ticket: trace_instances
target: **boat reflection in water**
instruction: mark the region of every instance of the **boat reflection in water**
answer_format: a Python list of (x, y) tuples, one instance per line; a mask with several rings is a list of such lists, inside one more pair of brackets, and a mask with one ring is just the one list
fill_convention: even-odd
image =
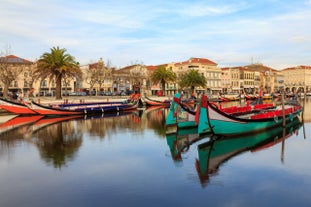
[(31, 116), (20, 116), (12, 115), (2, 116), (1, 118), (6, 121), (2, 123), (0, 123), (0, 134), (6, 133), (9, 131), (25, 126), (30, 125), (36, 122), (44, 117), (44, 116), (39, 115)]
[(165, 134), (163, 127), (166, 112), (165, 108), (151, 108), (141, 112), (137, 111), (125, 112), (87, 116), (79, 115), (56, 117), (32, 116), (11, 116), (3, 119), (3, 123), (0, 123), (0, 151), (3, 155), (12, 153), (16, 147), (22, 143), (27, 143), (36, 146), (40, 154), (41, 159), (45, 161), (50, 166), (57, 168), (61, 168), (69, 162), (74, 160), (83, 142), (83, 136), (86, 134), (101, 139), (112, 139), (116, 134), (125, 132), (129, 129), (134, 132), (138, 132), (142, 131), (146, 128), (151, 128), (158, 134)]
[(213, 137), (208, 142), (202, 143), (198, 145), (198, 158), (196, 161), (196, 167), (202, 186), (204, 186), (208, 183), (210, 176), (217, 175), (219, 168), (222, 164), (235, 156), (247, 151), (251, 151), (251, 152), (269, 147), (275, 144), (285, 140), (287, 138), (292, 136), (302, 125), (299, 118), (295, 118), (292, 122), (286, 125), (286, 127), (281, 126), (260, 133), (250, 134), (244, 136), (228, 137)]
[(197, 131), (198, 131), (197, 128), (187, 128), (185, 129), (178, 129), (176, 133), (167, 133), (166, 136), (167, 145), (168, 145), (170, 150), (171, 156), (174, 161), (174, 162), (178, 162), (182, 161), (182, 153), (186, 153), (190, 148), (191, 145), (205, 138), (209, 137), (209, 134), (199, 135)]

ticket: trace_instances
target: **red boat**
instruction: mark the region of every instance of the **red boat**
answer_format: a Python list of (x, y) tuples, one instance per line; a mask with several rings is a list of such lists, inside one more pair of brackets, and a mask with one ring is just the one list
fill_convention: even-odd
[(155, 100), (151, 99), (146, 96), (145, 95), (144, 99), (143, 99), (147, 106), (160, 106), (169, 107), (171, 103), (171, 100)]
[(33, 110), (29, 108), (26, 104), (16, 102), (7, 100), (2, 98), (0, 98), (0, 108), (1, 108), (11, 113), (22, 115), (33, 115), (38, 114)]

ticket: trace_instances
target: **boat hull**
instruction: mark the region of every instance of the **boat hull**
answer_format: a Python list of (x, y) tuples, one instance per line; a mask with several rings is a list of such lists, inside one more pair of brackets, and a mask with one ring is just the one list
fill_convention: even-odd
[(29, 107), (37, 113), (42, 115), (49, 116), (57, 116), (72, 115), (93, 114), (114, 113), (125, 111), (135, 110), (138, 106), (138, 102), (131, 104), (133, 103), (127, 104), (119, 104), (108, 106), (94, 106), (94, 105), (75, 108), (74, 109), (56, 108), (51, 107), (42, 105), (34, 102), (32, 102), (32, 103)]
[(11, 101), (3, 99), (0, 99), (0, 108), (1, 108), (11, 113), (17, 114), (28, 115), (32, 115), (39, 114), (34, 111), (35, 110), (30, 109), (27, 105), (20, 103), (18, 103)]
[[(207, 117), (209, 125), (213, 133), (217, 135), (228, 135), (243, 134), (261, 131), (283, 124), (283, 115), (274, 116), (271, 118), (265, 118), (265, 116), (262, 118), (251, 119), (235, 117), (222, 112), (218, 109), (210, 104), (210, 102), (207, 102)], [(285, 123), (291, 122), (296, 117), (300, 115), (301, 110), (297, 109), (297, 110), (290, 113), (285, 114)]]

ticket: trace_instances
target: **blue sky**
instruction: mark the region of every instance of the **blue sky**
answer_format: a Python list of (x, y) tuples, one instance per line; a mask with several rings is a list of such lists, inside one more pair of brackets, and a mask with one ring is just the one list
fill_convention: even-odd
[(119, 68), (137, 63), (152, 65), (183, 61), (193, 57), (207, 58), (217, 63), (221, 67), (246, 65), (252, 63), (260, 63), (278, 69), (300, 65), (311, 65), (311, 0), (201, 0), (155, 0), (151, 1), (143, 0), (13, 0), (0, 0), (0, 50), (3, 54), (9, 46), (12, 54), (33, 61), (55, 46), (66, 48), (68, 53), (74, 56), (81, 65), (96, 62), (101, 56), (105, 62), (110, 61), (112, 65)]

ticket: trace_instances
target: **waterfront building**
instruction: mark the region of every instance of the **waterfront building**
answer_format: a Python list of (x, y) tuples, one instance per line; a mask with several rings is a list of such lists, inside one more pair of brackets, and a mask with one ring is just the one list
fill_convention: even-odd
[[(5, 90), (5, 82), (9, 80), (9, 85), (8, 92), (13, 94), (18, 92), (22, 92), (24, 94), (29, 90), (33, 88), (34, 90), (33, 96), (51, 96), (55, 94), (55, 80), (51, 80), (47, 78), (45, 79), (36, 79), (33, 73), (37, 68), (37, 63), (18, 57), (14, 55), (8, 55), (0, 58), (0, 72), (1, 76), (0, 81), (0, 91), (2, 94)], [(73, 83), (75, 82), (71, 79), (64, 79), (62, 82), (62, 89), (63, 93), (68, 93), (72, 91), (74, 86)]]
[(311, 66), (307, 66), (301, 65), (299, 66), (286, 68), (281, 71), (281, 72), (284, 77), (284, 86), (286, 91), (291, 92), (304, 91), (304, 87), (307, 93), (311, 91)]
[(120, 69), (112, 68), (106, 66), (101, 57), (98, 62), (94, 63), (81, 67), (83, 73), (83, 77), (79, 86), (77, 90), (84, 92), (91, 95), (127, 95), (132, 92), (140, 92), (145, 89), (147, 84), (148, 72), (146, 66), (139, 64), (124, 67)]
[(35, 67), (35, 63), (25, 59), (12, 55), (8, 55), (0, 58), (0, 89), (1, 93), (6, 92), (4, 93), (8, 93), (10, 92), (15, 93), (18, 91), (25, 92), (31, 88), (33, 84), (34, 81), (32, 77), (32, 71), (33, 71)]
[[(221, 80), (222, 72), (220, 68), (218, 68), (216, 63), (208, 59), (204, 58), (194, 58), (194, 57), (185, 61), (176, 63), (169, 64), (168, 67), (171, 67), (172, 69), (176, 74), (178, 79), (185, 73), (189, 70), (192, 69), (198, 70), (206, 79), (207, 81), (207, 88), (205, 88), (199, 87), (195, 89), (197, 93), (200, 92), (206, 92), (212, 94), (217, 94), (222, 91), (222, 87)], [(178, 89), (178, 85), (175, 85), (176, 89), (171, 92), (174, 92)]]
[(236, 93), (245, 91), (244, 92), (252, 94), (254, 93), (258, 93), (260, 88), (264, 89), (264, 93), (272, 93), (284, 89), (284, 76), (281, 71), (279, 71), (261, 64), (250, 64), (252, 65), (233, 67), (226, 67), (222, 68), (222, 88), (225, 93), (232, 92)]
[[(244, 91), (248, 93), (257, 93), (261, 87), (265, 93), (270, 93), (285, 90), (289, 92), (306, 91), (311, 92), (311, 66), (306, 66), (302, 65), (281, 70), (276, 70), (270, 67), (259, 64), (253, 64), (245, 66), (218, 68), (216, 63), (208, 59), (202, 58), (191, 58), (185, 61), (168, 63), (161, 65), (176, 73), (178, 79), (191, 68), (197, 70), (207, 79), (207, 88), (196, 87), (196, 92), (205, 92), (213, 94), (226, 93), (238, 93)], [(147, 66), (139, 64), (124, 67), (120, 69), (113, 68), (106, 65), (101, 57), (97, 62), (80, 66), (83, 76), (81, 80), (74, 78), (62, 80), (62, 95), (78, 95), (84, 93), (86, 95), (114, 95), (126, 95), (132, 92), (146, 93), (148, 95), (157, 95), (162, 89), (160, 84), (154, 85), (150, 79), (151, 75), (160, 65), (156, 66)], [(9, 92), (16, 92), (19, 90), (25, 92), (31, 88), (35, 89), (34, 95), (39, 96), (55, 96), (55, 80), (45, 79), (35, 79), (33, 73), (37, 67), (36, 62), (29, 61), (13, 55), (9, 55), (0, 58), (0, 92), (4, 92), (4, 81), (3, 77), (5, 70), (9, 69), (12, 74), (9, 84)], [(166, 95), (174, 95), (179, 89), (178, 82), (174, 82), (166, 83)]]
[(243, 67), (224, 67), (226, 68), (221, 68), (222, 72), (221, 85), (222, 83), (222, 93), (226, 94), (231, 93), (240, 93), (241, 90), (243, 86), (242, 72)]

